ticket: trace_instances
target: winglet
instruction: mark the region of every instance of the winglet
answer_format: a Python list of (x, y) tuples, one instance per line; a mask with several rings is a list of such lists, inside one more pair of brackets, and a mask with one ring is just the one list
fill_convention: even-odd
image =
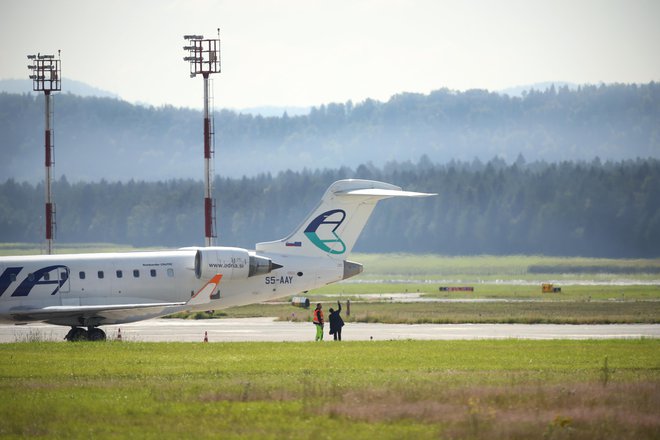
[(223, 274), (217, 274), (206, 284), (196, 293), (190, 299), (186, 304), (187, 306), (196, 305), (206, 304), (210, 302), (210, 296), (213, 294), (221, 280)]

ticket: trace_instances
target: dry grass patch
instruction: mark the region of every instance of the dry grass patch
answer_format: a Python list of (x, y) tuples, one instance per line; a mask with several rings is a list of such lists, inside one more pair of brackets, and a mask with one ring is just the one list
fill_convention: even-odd
[(617, 438), (648, 439), (658, 438), (660, 431), (660, 384), (652, 382), (636, 383), (618, 383), (605, 386), (601, 383), (565, 385), (534, 385), (462, 387), (451, 389), (436, 388), (419, 400), (408, 398), (403, 394), (387, 389), (352, 391), (345, 393), (339, 401), (320, 405), (317, 409), (319, 414), (373, 423), (409, 420), (426, 423), (441, 424), (448, 438), (542, 438), (593, 438), (594, 433), (611, 433)]

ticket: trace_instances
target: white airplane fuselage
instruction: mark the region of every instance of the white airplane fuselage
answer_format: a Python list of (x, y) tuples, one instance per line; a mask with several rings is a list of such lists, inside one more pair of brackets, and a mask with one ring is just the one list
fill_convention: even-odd
[[(188, 310), (213, 310), (249, 304), (295, 294), (341, 280), (344, 275), (344, 262), (324, 257), (315, 258), (268, 254), (261, 256), (284, 266), (263, 274), (248, 276), (244, 269), (250, 261), (236, 256), (238, 249), (219, 247), (162, 251), (9, 257), (0, 257), (0, 322), (29, 322), (31, 315), (40, 316), (36, 311), (51, 310), (55, 312), (70, 309), (107, 305), (122, 306), (181, 303), (181, 307), (216, 274), (222, 275), (222, 281), (208, 302), (184, 308)], [(92, 325), (116, 324), (140, 320), (175, 312), (176, 304), (161, 307), (137, 308), (92, 313), (93, 309), (86, 313), (93, 320)], [(44, 320), (54, 324), (87, 326), (91, 324), (78, 314), (61, 313)], [(200, 277), (196, 276), (196, 254), (210, 251), (225, 257), (208, 264)]]

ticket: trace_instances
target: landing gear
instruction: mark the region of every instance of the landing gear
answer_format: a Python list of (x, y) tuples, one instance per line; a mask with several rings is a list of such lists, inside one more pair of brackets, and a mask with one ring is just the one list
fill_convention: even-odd
[(79, 341), (106, 341), (106, 335), (104, 331), (97, 327), (90, 327), (86, 330), (80, 327), (72, 327), (70, 331), (67, 334), (64, 339), (68, 341), (74, 342)]
[(97, 327), (90, 327), (88, 330), (88, 340), (93, 341), (105, 341), (106, 339), (106, 335), (104, 331)]
[(64, 339), (71, 342), (84, 341), (88, 340), (88, 332), (84, 328), (78, 327), (72, 327), (70, 331), (67, 334)]

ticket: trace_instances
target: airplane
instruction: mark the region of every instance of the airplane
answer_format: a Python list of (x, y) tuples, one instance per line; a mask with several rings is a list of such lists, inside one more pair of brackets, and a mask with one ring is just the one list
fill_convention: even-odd
[(347, 259), (378, 201), (393, 197), (427, 197), (435, 194), (405, 191), (394, 185), (370, 180), (348, 179), (335, 182), (326, 191), (318, 205), (292, 234), (281, 240), (257, 243), (254, 250), (231, 247), (185, 247), (177, 250), (0, 257), (0, 322), (20, 324), (40, 322), (72, 327), (65, 339), (70, 341), (85, 340), (106, 340), (106, 334), (99, 326), (126, 323), (159, 317), (182, 311), (214, 310), (260, 302), (304, 292), (360, 274), (364, 266)]

